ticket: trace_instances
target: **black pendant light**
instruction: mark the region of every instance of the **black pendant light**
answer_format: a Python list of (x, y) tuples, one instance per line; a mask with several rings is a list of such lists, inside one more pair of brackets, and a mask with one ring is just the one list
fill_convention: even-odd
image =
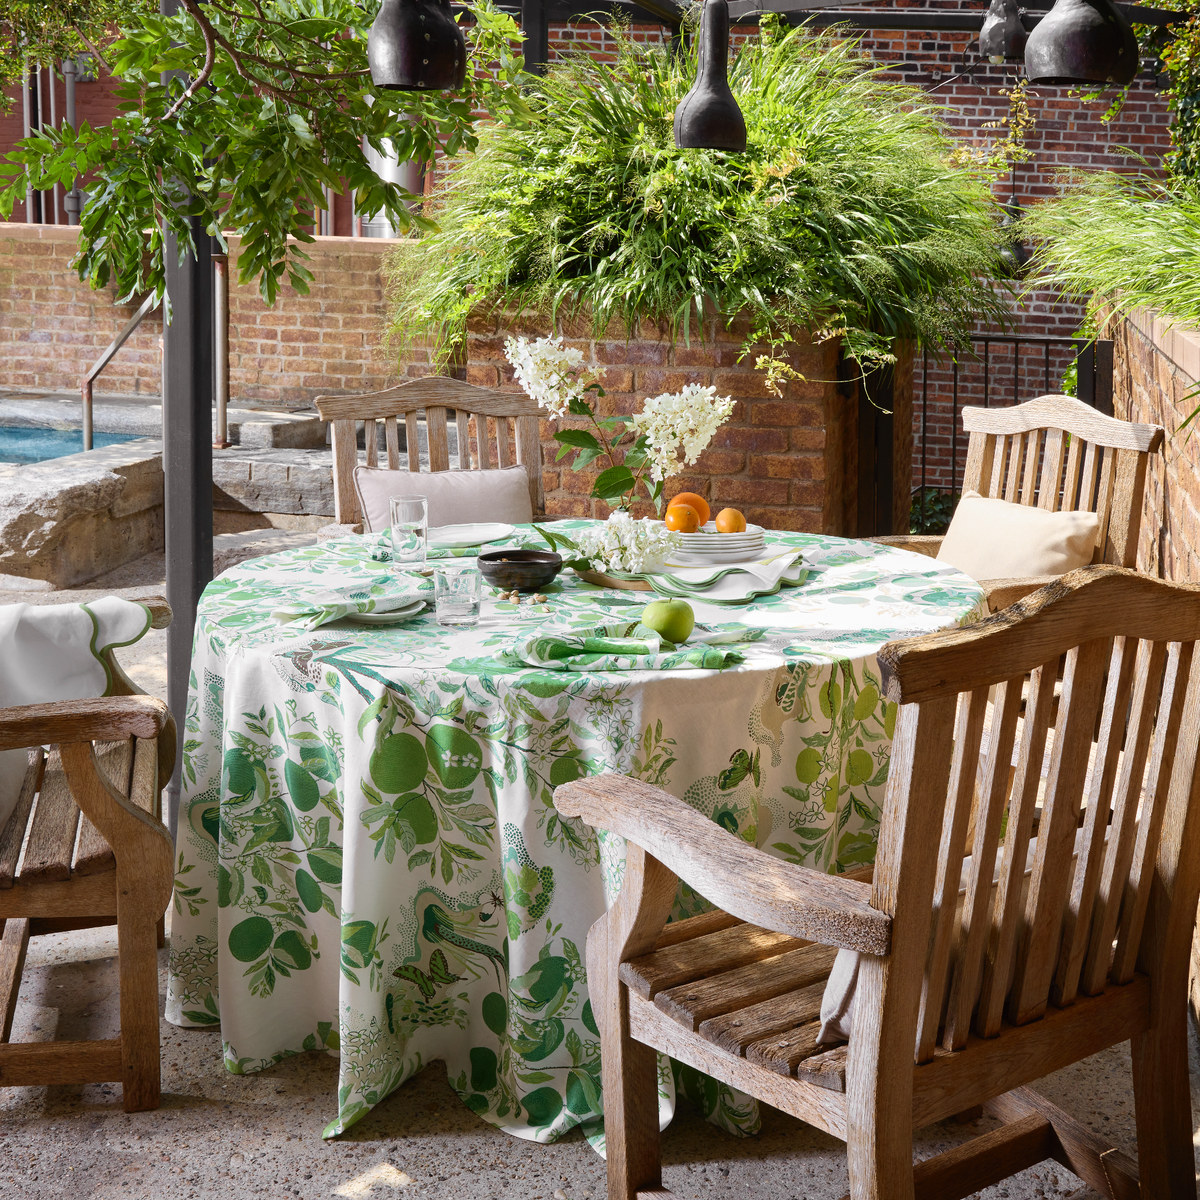
[(1135, 79), (1139, 66), (1138, 44), (1129, 21), (1109, 0), (1056, 0), (1053, 9), (1042, 19), (1029, 36), (1025, 56), (1026, 71), (1031, 85), (1123, 86)]
[(716, 149), (744, 153), (747, 143), (745, 120), (729, 87), (727, 75), (729, 26), (729, 9), (727, 0), (705, 0), (701, 19), (697, 75), (692, 87), (677, 107), (674, 119), (675, 146), (682, 149)]
[(384, 0), (368, 34), (367, 50), (372, 79), (376, 86), (390, 90), (423, 91), (458, 90), (465, 84), (466, 47), (463, 35), (452, 15), (449, 0)]
[(992, 0), (979, 34), (979, 53), (994, 64), (1023, 59), (1028, 35), (1021, 20), (1017, 0)]

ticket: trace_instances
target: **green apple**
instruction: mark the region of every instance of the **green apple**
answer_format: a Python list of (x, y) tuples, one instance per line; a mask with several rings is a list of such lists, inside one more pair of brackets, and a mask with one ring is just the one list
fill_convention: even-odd
[(655, 601), (646, 606), (641, 617), (641, 623), (656, 632), (663, 638), (676, 644), (684, 642), (691, 634), (695, 624), (694, 613), (690, 604), (681, 599), (664, 599)]

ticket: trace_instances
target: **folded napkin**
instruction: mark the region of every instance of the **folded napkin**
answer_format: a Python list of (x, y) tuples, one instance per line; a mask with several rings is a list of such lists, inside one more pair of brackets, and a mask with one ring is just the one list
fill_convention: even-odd
[(759, 596), (777, 593), (782, 586), (798, 586), (808, 576), (801, 563), (801, 548), (770, 557), (765, 561), (719, 566), (671, 567), (669, 572), (642, 576), (656, 593), (667, 596), (697, 599), (707, 603), (728, 604), (743, 604)]
[(495, 653), (495, 659), (510, 666), (535, 666), (546, 670), (581, 671), (660, 670), (690, 668), (718, 669), (744, 661), (743, 653), (729, 647), (733, 643), (758, 640), (763, 630), (741, 628), (696, 634), (686, 643), (677, 645), (637, 622), (619, 622), (584, 628), (547, 624), (519, 636), (506, 648)]
[(386, 613), (402, 608), (418, 600), (431, 600), (433, 596), (433, 582), (418, 575), (404, 573), (385, 575), (359, 582), (346, 588), (317, 591), (303, 599), (281, 606), (272, 612), (273, 618), (283, 624), (293, 624), (306, 630), (312, 630), (353, 613)]

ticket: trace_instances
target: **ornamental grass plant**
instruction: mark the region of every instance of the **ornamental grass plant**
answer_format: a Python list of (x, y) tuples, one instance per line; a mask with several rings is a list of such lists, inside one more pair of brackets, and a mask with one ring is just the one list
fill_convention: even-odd
[(1200, 324), (1200, 184), (1188, 178), (1160, 179), (1100, 172), (1088, 175), (1059, 198), (1037, 206), (1023, 219), (1024, 230), (1039, 241), (1035, 262), (1043, 269), (1036, 285), (1059, 287), (1066, 298), (1101, 308), (1115, 318), (1142, 307), (1152, 307), (1171, 323)]
[(695, 47), (673, 57), (666, 45), (638, 45), (618, 30), (616, 60), (606, 64), (581, 53), (531, 81), (526, 97), (533, 119), (482, 130), (478, 148), (450, 170), (431, 206), (440, 230), (395, 251), (390, 262), (392, 347), (403, 358), (415, 340), (432, 340), (444, 362), (464, 337), (469, 312), (483, 308), (556, 324), (565, 318), (589, 318), (598, 337), (615, 321), (634, 329), (641, 318), (663, 323), (675, 341), (703, 337), (703, 313), (751, 319), (748, 341), (772, 347), (758, 365), (787, 377), (781, 351), (795, 333), (842, 336), (848, 353), (866, 366), (889, 358), (894, 339), (913, 339), (932, 347), (962, 345), (973, 322), (1003, 320), (1007, 306), (992, 280), (1000, 275), (995, 210), (985, 177), (950, 165), (947, 134), (918, 89), (885, 82), (851, 42), (764, 22), (763, 35), (745, 45), (730, 68), (730, 83), (747, 121), (747, 153), (675, 149), (672, 114), (695, 78)]

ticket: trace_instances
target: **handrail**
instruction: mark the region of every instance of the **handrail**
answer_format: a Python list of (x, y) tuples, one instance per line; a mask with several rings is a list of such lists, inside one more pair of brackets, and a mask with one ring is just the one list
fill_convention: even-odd
[(93, 382), (104, 369), (149, 312), (158, 307), (155, 301), (155, 294), (151, 293), (143, 302), (137, 311), (100, 356), (82, 381), (81, 388), (83, 411), (83, 450), (88, 451), (93, 448)]

